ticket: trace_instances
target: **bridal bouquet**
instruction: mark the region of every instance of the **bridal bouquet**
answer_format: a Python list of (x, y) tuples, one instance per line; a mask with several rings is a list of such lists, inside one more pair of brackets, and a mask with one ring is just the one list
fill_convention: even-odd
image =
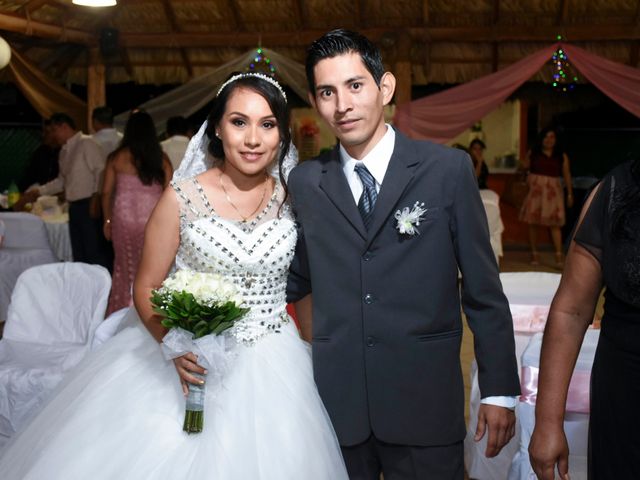
[[(220, 275), (184, 270), (179, 270), (163, 282), (160, 288), (152, 291), (151, 301), (155, 312), (163, 317), (161, 324), (170, 330), (163, 339), (162, 349), (167, 359), (173, 359), (193, 351), (198, 357), (198, 363), (208, 370), (209, 384), (214, 380), (220, 381), (230, 359), (225, 347), (225, 337), (219, 334), (228, 329), (250, 309), (240, 307), (243, 301), (233, 284), (223, 279)], [(205, 386), (189, 384), (189, 393), (187, 399), (183, 430), (189, 433), (202, 432)]]

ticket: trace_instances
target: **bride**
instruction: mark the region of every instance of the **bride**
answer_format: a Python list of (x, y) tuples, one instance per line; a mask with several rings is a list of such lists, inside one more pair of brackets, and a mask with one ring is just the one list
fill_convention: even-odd
[[(3, 479), (218, 479), (222, 480), (291, 479), (347, 479), (338, 443), (314, 384), (309, 347), (303, 342), (285, 310), (285, 290), (288, 269), (296, 241), (296, 228), (287, 200), (285, 177), (290, 137), (285, 92), (275, 80), (260, 74), (246, 73), (233, 76), (220, 89), (208, 120), (209, 154), (222, 160), (211, 165), (204, 150), (208, 141), (204, 126), (193, 140), (171, 187), (165, 190), (147, 225), (143, 253), (134, 288), (134, 300), (141, 322), (136, 319), (68, 376), (44, 409), (13, 439), (0, 461)], [(175, 263), (175, 267), (217, 273), (234, 282), (250, 312), (225, 333), (233, 345), (231, 360), (221, 382), (206, 389), (204, 431), (190, 435), (182, 431), (187, 383), (200, 381), (192, 374), (204, 372), (191, 352), (170, 362), (164, 359), (158, 344), (167, 332), (153, 313), (149, 298), (152, 289), (159, 287)]]

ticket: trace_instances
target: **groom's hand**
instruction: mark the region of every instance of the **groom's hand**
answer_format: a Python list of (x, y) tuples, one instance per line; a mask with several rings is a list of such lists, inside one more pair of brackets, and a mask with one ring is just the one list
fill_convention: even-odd
[(510, 409), (494, 405), (486, 404), (481, 404), (479, 409), (477, 426), (474, 440), (478, 441), (482, 439), (488, 428), (488, 434), (487, 447), (484, 455), (489, 458), (494, 457), (499, 454), (501, 450), (515, 434), (515, 413)]

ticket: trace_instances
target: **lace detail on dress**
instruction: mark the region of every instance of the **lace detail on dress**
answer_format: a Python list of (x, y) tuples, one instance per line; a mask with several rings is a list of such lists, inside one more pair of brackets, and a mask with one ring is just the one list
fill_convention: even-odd
[(218, 216), (198, 181), (194, 178), (170, 184), (177, 193), (180, 212), (180, 244), (176, 258), (176, 267), (221, 274), (236, 285), (251, 311), (229, 331), (237, 340), (249, 345), (268, 333), (278, 332), (283, 323), (290, 321), (286, 311), (286, 285), (289, 266), (293, 257), (297, 236), (292, 214), (288, 204), (280, 208), (280, 203), (284, 195), (282, 187), (277, 183), (273, 195), (264, 210), (252, 222), (235, 221)]
[[(640, 307), (640, 246), (637, 241), (638, 231), (640, 224), (640, 213), (628, 210), (619, 232), (611, 232), (612, 238), (616, 245), (616, 261), (619, 262), (617, 275), (619, 296), (636, 307)], [(617, 188), (616, 177), (611, 176), (611, 185), (609, 211), (610, 217), (614, 211), (625, 209), (623, 198), (627, 192), (625, 188)], [(627, 188), (634, 188), (627, 185)]]

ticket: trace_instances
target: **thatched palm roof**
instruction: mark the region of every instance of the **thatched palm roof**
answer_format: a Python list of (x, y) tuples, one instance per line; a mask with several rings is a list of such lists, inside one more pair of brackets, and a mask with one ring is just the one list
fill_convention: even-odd
[[(390, 68), (399, 60), (410, 60), (413, 84), (465, 82), (499, 69), (554, 41), (558, 35), (593, 52), (618, 62), (638, 67), (640, 38), (640, 1), (636, 0), (120, 0), (116, 7), (94, 9), (72, 5), (70, 0), (0, 0), (0, 34), (17, 50), (50, 75), (66, 83), (87, 83), (87, 66), (92, 53), (98, 56), (101, 34), (107, 28), (117, 33), (119, 48), (112, 54), (99, 56), (106, 66), (107, 84), (133, 80), (140, 83), (181, 83), (213, 69), (258, 45), (268, 47), (302, 63), (306, 45), (325, 31), (338, 27), (358, 29), (379, 43)], [(536, 79), (547, 81), (551, 73), (542, 71)]]

